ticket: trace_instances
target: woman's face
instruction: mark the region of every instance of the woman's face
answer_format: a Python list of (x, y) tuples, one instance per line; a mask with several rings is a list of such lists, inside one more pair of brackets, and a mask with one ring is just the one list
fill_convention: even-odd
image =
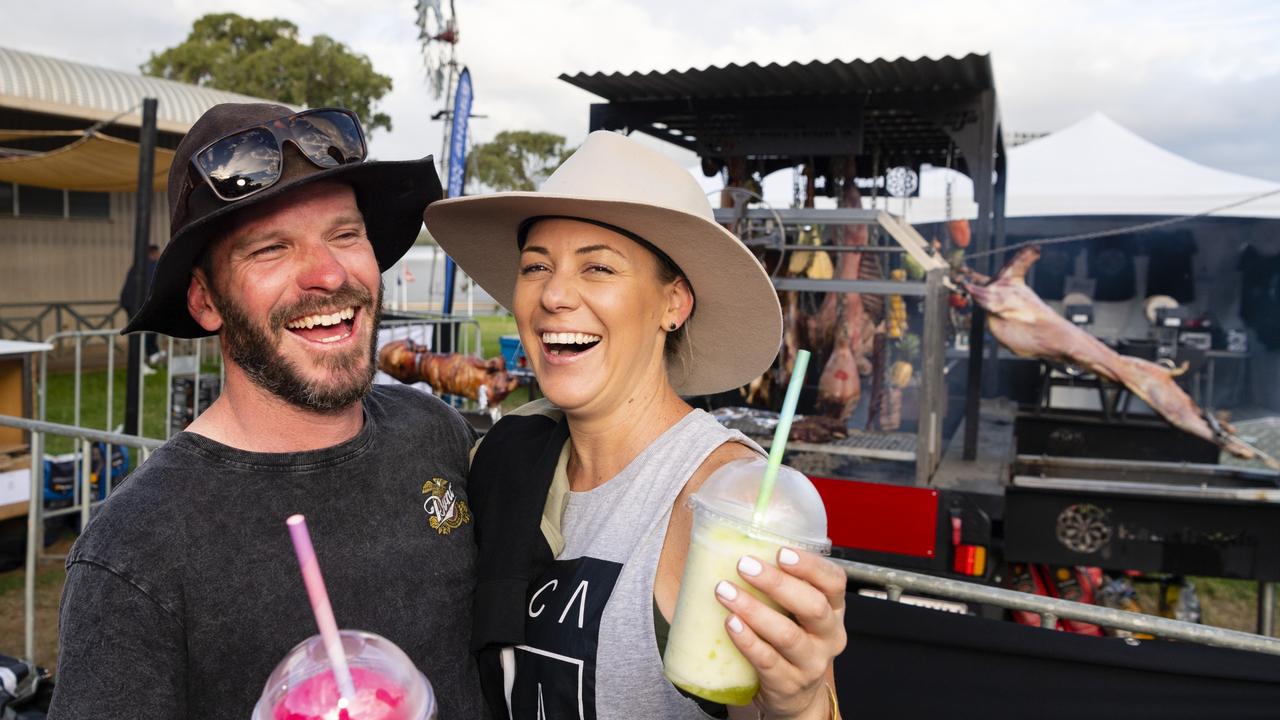
[(556, 406), (566, 410), (619, 408), (640, 393), (658, 390), (667, 383), (664, 359), (665, 329), (672, 321), (682, 325), (693, 305), (684, 279), (664, 284), (659, 278), (658, 260), (650, 251), (626, 237), (593, 224), (565, 219), (548, 219), (537, 222), (529, 232), (520, 257), (513, 307), (521, 339), (543, 392)]

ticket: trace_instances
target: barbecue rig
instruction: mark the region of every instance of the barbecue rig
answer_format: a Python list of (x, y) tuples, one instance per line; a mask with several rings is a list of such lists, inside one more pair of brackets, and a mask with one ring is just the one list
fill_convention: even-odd
[[(1096, 411), (1054, 407), (1051, 386), (1039, 382), (1053, 374), (1081, 383), (1079, 369), (1026, 360), (1027, 386), (1042, 390), (1029, 403), (986, 398), (980, 403), (977, 458), (965, 460), (960, 438), (965, 435), (963, 371), (966, 353), (954, 346), (958, 329), (950, 324), (948, 268), (918, 232), (887, 212), (857, 209), (815, 210), (721, 209), (716, 220), (733, 226), (758, 249), (780, 256), (767, 264), (781, 293), (855, 293), (912, 298), (918, 309), (911, 321), (921, 334), (920, 355), (903, 408), (903, 426), (892, 433), (867, 427), (864, 414), (854, 414), (838, 437), (792, 437), (785, 461), (810, 475), (825, 500), (836, 557), (1004, 585), (1015, 584), (1018, 568), (1102, 568), (1109, 571), (1254, 579), (1266, 597), (1280, 577), (1280, 476), (1271, 471), (1219, 465), (1219, 447), (1178, 430), (1139, 407), (1131, 409), (1119, 389), (1094, 382), (1105, 401)], [(788, 255), (818, 251), (872, 253), (895, 259), (923, 255), (927, 268), (921, 280), (787, 277)], [(795, 241), (816, 228), (858, 223), (872, 227), (872, 243), (854, 248)], [(723, 407), (714, 410), (725, 424), (739, 428), (767, 447), (774, 419), (768, 411)], [(817, 413), (816, 391), (810, 387), (800, 406)], [(743, 233), (744, 221), (763, 226)], [(1205, 418), (1216, 428), (1218, 419), (1209, 411)]]

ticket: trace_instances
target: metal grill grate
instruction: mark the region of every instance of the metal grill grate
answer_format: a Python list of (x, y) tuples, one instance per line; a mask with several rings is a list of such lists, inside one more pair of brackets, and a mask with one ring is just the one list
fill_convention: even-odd
[[(892, 461), (915, 462), (917, 450), (917, 436), (913, 434), (899, 433), (873, 432), (850, 430), (848, 437), (823, 443), (788, 442), (787, 450), (798, 452), (812, 452)], [(768, 449), (771, 440), (761, 439), (761, 444)]]

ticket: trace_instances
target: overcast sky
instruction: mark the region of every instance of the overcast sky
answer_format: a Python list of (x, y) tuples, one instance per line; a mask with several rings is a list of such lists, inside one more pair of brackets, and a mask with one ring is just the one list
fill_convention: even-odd
[[(992, 53), (1005, 131), (1056, 131), (1098, 110), (1166, 148), (1215, 167), (1280, 181), (1280, 2), (1041, 2), (1034, 0), (861, 2), (856, 0), (456, 0), (462, 35), (459, 58), (472, 69), (476, 99), (473, 138), (482, 141), (507, 128), (551, 130), (578, 142), (585, 134), (592, 96), (556, 79), (560, 73), (666, 70), (734, 63), (864, 59)], [(152, 52), (180, 43), (199, 14), (222, 11), (292, 20), (306, 38), (323, 33), (370, 57), (376, 70), (394, 78), (394, 89), (379, 106), (393, 118), (394, 130), (374, 135), (371, 152), (381, 159), (398, 159), (440, 152), (440, 126), (428, 119), (443, 103), (428, 94), (417, 37), (413, 0), (256, 0), (114, 0), (110, 2), (42, 0), (4, 3), (0, 45), (134, 73)]]

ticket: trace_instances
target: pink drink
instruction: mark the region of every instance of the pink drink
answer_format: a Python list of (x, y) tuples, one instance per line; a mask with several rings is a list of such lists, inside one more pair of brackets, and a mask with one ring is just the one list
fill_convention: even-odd
[[(405, 690), (393, 681), (374, 671), (357, 668), (351, 670), (357, 696), (350, 701), (345, 709), (338, 710), (338, 720), (418, 720), (408, 713)], [(276, 705), (272, 714), (273, 720), (328, 720), (339, 706), (340, 694), (333, 673), (322, 673), (306, 680), (289, 690)]]
[(352, 697), (343, 699), (321, 637), (317, 635), (299, 644), (282, 660), (268, 680), (253, 714), (253, 720), (434, 720), (437, 711), (433, 690), (426, 679), (399, 648), (381, 636), (359, 631), (341, 630), (339, 635), (355, 691)]

